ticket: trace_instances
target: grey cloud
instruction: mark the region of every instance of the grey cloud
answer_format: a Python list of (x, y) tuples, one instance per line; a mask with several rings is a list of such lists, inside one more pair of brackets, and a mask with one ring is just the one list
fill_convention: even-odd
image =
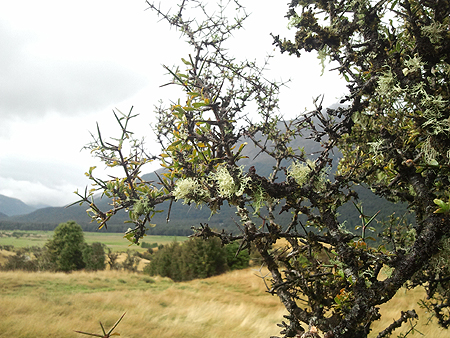
[(19, 116), (41, 115), (49, 111), (55, 111), (62, 114), (73, 114), (85, 111), (90, 111), (124, 100), (137, 92), (147, 84), (147, 80), (145, 76), (116, 63), (112, 60), (97, 61), (81, 60), (70, 61), (47, 57), (43, 57), (28, 55), (26, 46), (33, 40), (23, 35), (16, 38), (15, 33), (0, 25), (0, 84), (0, 115), (3, 119), (8, 117)]
[(19, 181), (35, 182), (39, 182), (45, 186), (62, 185), (69, 183), (75, 184), (83, 186), (87, 181), (83, 173), (87, 170), (81, 165), (75, 165), (62, 162), (63, 161), (44, 159), (33, 159), (21, 158), (17, 156), (7, 156), (1, 158), (0, 177), (12, 179)]

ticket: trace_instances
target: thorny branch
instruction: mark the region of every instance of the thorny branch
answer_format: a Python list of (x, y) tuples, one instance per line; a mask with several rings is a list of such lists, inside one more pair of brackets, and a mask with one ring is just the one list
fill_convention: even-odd
[[(290, 28), (295, 30), (295, 41), (286, 40), (274, 35), (274, 43), (281, 51), (300, 56), (303, 51), (317, 51), (322, 59), (332, 60), (340, 64), (335, 70), (348, 81), (348, 94), (341, 100), (341, 106), (324, 110), (319, 100), (314, 101), (317, 109), (288, 121), (283, 120), (278, 110), (278, 94), (284, 83), (267, 80), (264, 76), (268, 58), (260, 67), (257, 62), (239, 61), (224, 47), (234, 31), (241, 28), (248, 15), (237, 1), (219, 2), (214, 12), (203, 2), (183, 0), (174, 12), (166, 12), (147, 0), (150, 10), (180, 32), (192, 49), (192, 54), (182, 59), (185, 69), (166, 67), (172, 79), (171, 84), (179, 85), (187, 99), (156, 110), (158, 121), (154, 128), (162, 150), (161, 156), (147, 157), (140, 142), (134, 141), (126, 126), (132, 115), (115, 116), (122, 128), (122, 135), (115, 144), (105, 142), (98, 128), (98, 137), (88, 148), (108, 165), (123, 167), (126, 177), (103, 181), (93, 176), (91, 168), (88, 174), (99, 190), (112, 199), (113, 208), (106, 212), (99, 211), (87, 189), (79, 202), (90, 203), (89, 213), (103, 226), (118, 210), (127, 209), (136, 227), (127, 232), (127, 238), (136, 242), (142, 237), (159, 204), (167, 200), (208, 207), (214, 215), (226, 202), (237, 210), (239, 235), (211, 229), (206, 223), (195, 229), (194, 237), (219, 237), (223, 244), (238, 240), (243, 242), (239, 250), (254, 249), (260, 254), (271, 275), (270, 293), (278, 296), (289, 313), (282, 325), (284, 337), (292, 337), (305, 331), (304, 324), (317, 327), (329, 337), (359, 338), (368, 336), (373, 322), (380, 318), (379, 305), (388, 302), (404, 284), (426, 287), (435, 304), (433, 308), (441, 323), (449, 323), (441, 311), (449, 306), (450, 294), (445, 291), (450, 273), (442, 262), (443, 256), (450, 251), (447, 245), (450, 227), (449, 176), (449, 117), (450, 37), (448, 33), (449, 1), (401, 0), (364, 1), (291, 1), (287, 16)], [(367, 215), (354, 203), (363, 221), (361, 236), (338, 221), (339, 207), (357, 201), (359, 195), (354, 191), (357, 184), (368, 187), (378, 196), (389, 201), (406, 203), (415, 216), (415, 224), (404, 224), (394, 216), (376, 244), (370, 246), (364, 230), (376, 215)], [(273, 169), (268, 176), (263, 175), (253, 166), (244, 170), (242, 164), (248, 142), (258, 149), (258, 155), (271, 157)], [(162, 188), (138, 178), (141, 167), (151, 159), (158, 159), (164, 168), (160, 175)], [(320, 149), (312, 155), (290, 146), (295, 138), (314, 140)], [(385, 337), (414, 314), (411, 310), (379, 334)], [(289, 222), (284, 224), (278, 220), (277, 212), (291, 215)], [(123, 149), (124, 142), (131, 142), (132, 153), (125, 157)], [(383, 266), (393, 270), (389, 278), (381, 275)], [(254, 123), (248, 116), (256, 112), (258, 116)]]

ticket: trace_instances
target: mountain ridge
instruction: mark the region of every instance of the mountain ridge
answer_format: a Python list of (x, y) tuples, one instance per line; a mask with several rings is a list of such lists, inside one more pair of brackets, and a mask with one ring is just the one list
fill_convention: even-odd
[(0, 213), (7, 216), (7, 217), (27, 214), (37, 209), (37, 208), (31, 206), (25, 203), (19, 199), (7, 196), (0, 194)]

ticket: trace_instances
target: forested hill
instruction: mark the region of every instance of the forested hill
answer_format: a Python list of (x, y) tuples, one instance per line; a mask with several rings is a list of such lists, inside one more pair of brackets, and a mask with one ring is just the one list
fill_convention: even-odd
[[(235, 233), (239, 231), (236, 224), (238, 219), (235, 214), (235, 209), (225, 204), (217, 214), (211, 215), (209, 209), (205, 207), (198, 209), (194, 206), (184, 205), (180, 202), (174, 202), (171, 208), (169, 221), (167, 212), (157, 213), (151, 221), (158, 226), (149, 229), (148, 234), (171, 235), (187, 235), (192, 234), (191, 226), (199, 227), (200, 223), (207, 223), (212, 227), (218, 229), (225, 229)], [(86, 213), (87, 205), (75, 205), (68, 208), (60, 207), (51, 207), (39, 209), (24, 215), (18, 215), (12, 216), (1, 210), (6, 216), (0, 218), (0, 229), (45, 230), (52, 230), (60, 223), (70, 220), (74, 220), (82, 226), (85, 231), (98, 231), (96, 223), (92, 223)], [(363, 204), (365, 214), (370, 215), (380, 211), (377, 220), (386, 219), (394, 210), (400, 216), (406, 212), (406, 207), (392, 204), (376, 196), (368, 190), (357, 186), (357, 191)], [(242, 153), (248, 157), (240, 161), (247, 171), (250, 166), (255, 167), (258, 174), (267, 176), (272, 170), (274, 164), (268, 155), (261, 153), (259, 148), (253, 147), (250, 141)], [(347, 229), (352, 230), (361, 223), (357, 209), (350, 203), (340, 209), (340, 222), (346, 221)], [(108, 228), (101, 231), (124, 232), (130, 225), (124, 222), (128, 219), (128, 214), (124, 211), (114, 217), (108, 224)], [(297, 140), (291, 145), (293, 149), (303, 147), (306, 154), (313, 158), (320, 150), (320, 145), (309, 139), (303, 138)], [(276, 217), (281, 225), (288, 225), (291, 216), (289, 213), (283, 213)], [(108, 210), (109, 199), (103, 198), (96, 204), (103, 210)], [(143, 175), (144, 180), (158, 182), (158, 177), (153, 173)], [(169, 210), (169, 201), (159, 206), (159, 210)], [(266, 147), (271, 148), (270, 141)], [(284, 177), (279, 177), (278, 180), (284, 180)]]

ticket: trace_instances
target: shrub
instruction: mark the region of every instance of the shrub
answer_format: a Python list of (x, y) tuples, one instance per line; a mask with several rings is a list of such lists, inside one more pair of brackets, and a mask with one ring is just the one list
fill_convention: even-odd
[(127, 250), (126, 255), (127, 253), (127, 256), (124, 262), (122, 262), (121, 266), (122, 266), (124, 270), (130, 271), (132, 272), (136, 272), (138, 267), (139, 262), (139, 258), (136, 253), (137, 252), (133, 251)]
[(117, 262), (118, 254), (119, 253), (113, 252), (112, 252), (108, 247), (106, 255), (108, 258), (108, 262), (107, 262), (110, 268), (110, 270), (119, 270), (119, 263)]
[(9, 256), (5, 264), (1, 266), (1, 270), (6, 270), (4, 271), (13, 270), (38, 271), (38, 262), (36, 259), (32, 259), (31, 255), (26, 255), (24, 251), (20, 250), (13, 255)]
[(95, 242), (90, 245), (86, 244), (83, 248), (82, 252), (83, 260), (85, 264), (85, 269), (93, 271), (99, 270), (103, 270), (106, 268), (105, 257), (105, 251), (104, 249), (105, 245), (101, 243)]
[(151, 263), (144, 268), (144, 272), (153, 275), (159, 275), (164, 277), (168, 277), (175, 281), (184, 281), (199, 278), (206, 278), (211, 276), (220, 274), (230, 269), (237, 269), (247, 267), (249, 263), (249, 256), (247, 251), (241, 251), (236, 257), (236, 253), (239, 247), (237, 243), (223, 247), (219, 239), (213, 238), (205, 241), (198, 238), (192, 238), (181, 244), (177, 242), (173, 242), (157, 251), (153, 256)]
[(158, 243), (151, 243), (141, 242), (141, 246), (142, 248), (146, 248), (150, 249), (152, 248), (156, 248), (158, 247)]
[(225, 245), (227, 263), (228, 267), (232, 270), (247, 268), (249, 266), (250, 256), (248, 250), (242, 250), (238, 252), (241, 243), (235, 242)]

